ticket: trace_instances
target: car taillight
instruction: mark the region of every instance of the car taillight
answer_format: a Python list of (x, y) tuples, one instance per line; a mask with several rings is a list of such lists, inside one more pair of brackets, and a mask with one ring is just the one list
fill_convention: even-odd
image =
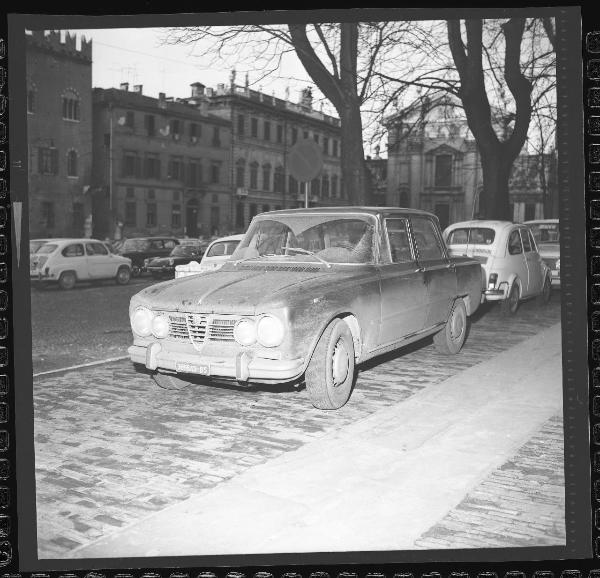
[(495, 288), (497, 281), (498, 276), (497, 273), (491, 273), (489, 276), (488, 284), (488, 288), (491, 289)]

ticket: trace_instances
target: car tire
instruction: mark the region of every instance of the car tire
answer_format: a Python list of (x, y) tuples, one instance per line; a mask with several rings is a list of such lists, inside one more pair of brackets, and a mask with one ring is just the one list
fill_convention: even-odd
[(347, 324), (342, 319), (336, 319), (329, 324), (319, 339), (305, 374), (305, 383), (312, 405), (316, 408), (325, 410), (338, 409), (348, 401), (354, 384), (355, 370), (354, 344), (352, 334)]
[(519, 306), (519, 287), (517, 283), (513, 282), (506, 298), (501, 301), (501, 311), (504, 316), (511, 316), (515, 314)]
[(546, 274), (543, 287), (541, 292), (537, 299), (538, 305), (542, 306), (546, 306), (550, 302), (552, 289), (551, 282), (550, 278)]
[(130, 282), (131, 274), (131, 270), (126, 266), (120, 266), (117, 272), (116, 279), (116, 283), (120, 285), (126, 285)]
[(466, 308), (463, 299), (459, 298), (454, 301), (451, 312), (443, 329), (434, 335), (433, 339), (436, 349), (441, 353), (447, 355), (457, 354), (461, 349), (466, 338), (467, 328), (467, 317)]
[(61, 273), (58, 282), (59, 287), (64, 290), (68, 290), (73, 289), (77, 282), (77, 278), (75, 273), (71, 271)]
[(176, 375), (157, 372), (152, 375), (155, 382), (160, 388), (168, 390), (180, 390), (188, 387), (191, 383), (188, 381), (176, 376)]

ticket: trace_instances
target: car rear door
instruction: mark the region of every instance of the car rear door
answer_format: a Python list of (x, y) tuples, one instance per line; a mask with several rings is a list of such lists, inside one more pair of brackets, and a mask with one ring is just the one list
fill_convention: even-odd
[(378, 268), (380, 280), (381, 309), (381, 318), (378, 341), (378, 346), (384, 346), (399, 340), (424, 328), (427, 309), (427, 303), (425, 287), (425, 273), (418, 267), (414, 249), (411, 245), (407, 218), (384, 218), (384, 233), (387, 237), (387, 246), (388, 255), (382, 255), (382, 262)]
[(457, 284), (455, 267), (448, 257), (445, 245), (440, 235), (439, 228), (432, 218), (425, 215), (411, 215), (410, 220), (411, 231), (417, 251), (418, 268), (423, 271), (426, 290), (427, 310), (425, 322), (425, 327), (431, 327), (447, 321), (451, 305), (457, 294)]

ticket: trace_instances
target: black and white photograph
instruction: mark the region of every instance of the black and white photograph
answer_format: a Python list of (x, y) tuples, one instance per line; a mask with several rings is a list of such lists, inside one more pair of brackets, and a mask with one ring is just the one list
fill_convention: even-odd
[(578, 7), (497, 10), (333, 11), (91, 17), (13, 16), (9, 20), (9, 98), (12, 90), (10, 132), (13, 245), (14, 301), (24, 323), (15, 324), (20, 560), (32, 570), (115, 566), (125, 561), (246, 558), (260, 562), (323, 553), (347, 560), (393, 553), (391, 560), (504, 560), (589, 557), (591, 550), (588, 396), (586, 350), (585, 208), (581, 61), (566, 72), (563, 58), (581, 51), (581, 16)]

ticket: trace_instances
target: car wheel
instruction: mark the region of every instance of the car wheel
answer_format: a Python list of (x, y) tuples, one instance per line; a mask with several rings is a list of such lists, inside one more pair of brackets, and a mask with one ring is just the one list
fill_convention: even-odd
[(541, 306), (545, 306), (550, 302), (551, 296), (551, 290), (552, 290), (550, 277), (546, 276), (544, 281), (544, 285), (542, 291), (538, 297), (538, 304)]
[(117, 284), (121, 285), (125, 285), (129, 283), (131, 276), (131, 270), (126, 266), (121, 266), (118, 270), (116, 277)]
[(352, 335), (349, 327), (343, 320), (337, 319), (328, 325), (318, 342), (305, 374), (305, 380), (308, 393), (313, 406), (319, 409), (337, 409), (343, 406), (349, 399), (354, 382), (355, 366), (354, 347)]
[(182, 379), (172, 374), (167, 374), (156, 372), (152, 376), (156, 384), (163, 389), (170, 390), (180, 390), (190, 385), (189, 381)]
[(467, 329), (467, 317), (466, 308), (463, 299), (455, 299), (453, 306), (444, 328), (433, 336), (433, 340), (438, 352), (448, 355), (458, 353), (461, 349), (465, 341)]
[(60, 276), (58, 282), (60, 288), (64, 290), (68, 290), (72, 289), (75, 285), (77, 280), (74, 272), (68, 271), (70, 272), (63, 272)]
[(517, 283), (513, 282), (508, 295), (501, 303), (501, 311), (503, 315), (508, 316), (515, 314), (518, 308), (519, 304), (519, 288)]

